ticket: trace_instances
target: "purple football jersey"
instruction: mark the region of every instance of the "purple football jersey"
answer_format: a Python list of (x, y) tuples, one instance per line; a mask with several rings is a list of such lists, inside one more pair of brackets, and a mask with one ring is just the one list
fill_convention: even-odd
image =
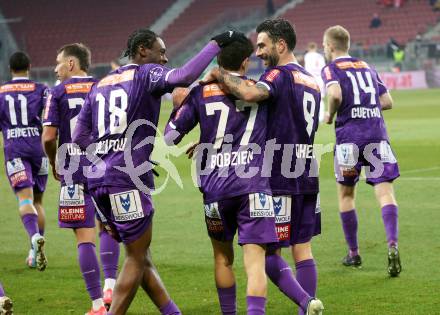
[(35, 82), (26, 78), (16, 78), (0, 86), (0, 127), (3, 132), (5, 161), (21, 157), (45, 157), (41, 142), (41, 135), (42, 127), (41, 118), (47, 90), (46, 86)]
[(101, 186), (130, 187), (136, 186), (143, 191), (138, 182), (134, 182), (134, 178), (150, 189), (154, 188), (153, 178), (151, 170), (152, 166), (149, 160), (153, 148), (160, 111), (161, 95), (171, 91), (175, 87), (167, 81), (168, 75), (172, 70), (157, 64), (147, 64), (143, 65), (129, 64), (110, 73), (100, 81), (94, 85), (87, 98), (84, 106), (78, 118), (82, 127), (91, 130), (91, 136), (96, 145), (95, 154), (102, 160), (92, 165), (91, 171), (99, 170), (104, 174), (87, 178), (90, 188)]
[[(313, 76), (297, 63), (289, 63), (289, 64), (268, 69), (261, 77), (257, 84), (262, 84), (269, 89), (270, 97), (266, 102), (268, 107), (268, 129), (266, 151), (271, 148), (274, 153), (271, 167), (270, 182), (271, 189), (274, 195), (287, 194), (313, 194), (319, 192), (319, 185), (317, 165), (313, 150), (314, 138), (318, 125), (319, 106), (321, 97), (319, 87)], [(277, 147), (269, 142), (271, 140), (282, 146)]]
[(322, 70), (322, 78), (327, 86), (336, 83), (340, 85), (342, 92), (342, 102), (337, 112), (337, 116), (335, 124), (337, 143), (356, 143), (368, 141), (373, 141), (388, 140), (385, 124), (382, 116), (379, 96), (387, 92), (387, 89), (379, 77), (377, 72), (373, 69), (364, 61), (348, 56), (344, 56), (336, 59)]
[(86, 183), (86, 179), (83, 173), (83, 168), (89, 164), (83, 152), (73, 147), (72, 142), (72, 134), (77, 121), (78, 115), (85, 101), (86, 96), (90, 90), (92, 86), (97, 80), (89, 76), (81, 77), (75, 76), (67, 80), (52, 88), (47, 98), (43, 124), (45, 126), (52, 126), (58, 128), (58, 147), (64, 144), (68, 144), (68, 149), (64, 168), (68, 170), (68, 165), (71, 155), (80, 155), (80, 162), (78, 170), (72, 176), (73, 183)]
[(267, 116), (267, 106), (247, 103), (225, 94), (216, 82), (208, 85), (194, 87), (180, 108), (173, 112), (165, 132), (166, 138), (173, 129), (178, 131), (181, 135), (173, 143), (179, 142), (182, 137), (190, 131), (199, 123), (200, 127), (200, 143), (203, 150), (199, 151), (198, 164), (202, 166), (200, 174), (200, 189), (203, 194), (205, 203), (209, 203), (245, 194), (258, 192), (270, 194), (269, 179), (261, 177), (266, 136)]

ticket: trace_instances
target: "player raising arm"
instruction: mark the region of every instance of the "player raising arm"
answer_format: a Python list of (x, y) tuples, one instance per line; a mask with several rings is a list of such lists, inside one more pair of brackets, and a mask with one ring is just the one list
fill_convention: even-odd
[(5, 163), (7, 175), (11, 186), (18, 200), (20, 216), (31, 241), (31, 248), (26, 262), (29, 267), (42, 271), (46, 268), (47, 260), (44, 251), (44, 243), (45, 213), (42, 205), (43, 193), (46, 186), (48, 174), (48, 164), (41, 143), (41, 136), (42, 126), (41, 119), (47, 90), (46, 86), (35, 82), (29, 79), (30, 63), (29, 57), (24, 52), (16, 52), (10, 58), (9, 63), (12, 79), (0, 87), (0, 128), (3, 134)]
[(327, 29), (324, 34), (323, 44), (326, 57), (331, 63), (322, 70), (322, 76), (327, 88), (329, 113), (326, 114), (326, 123), (331, 124), (336, 113), (337, 117), (335, 122), (336, 136), (336, 143), (334, 164), (337, 181), (340, 216), (349, 251), (341, 263), (347, 266), (361, 266), (362, 262), (359, 253), (357, 237), (357, 229), (358, 225), (355, 207), (355, 190), (360, 174), (362, 165), (370, 168), (366, 175), (367, 183), (374, 187), (376, 197), (380, 205), (388, 244), (388, 274), (393, 277), (398, 276), (401, 270), (401, 264), (397, 245), (398, 237), (398, 208), (394, 194), (392, 182), (399, 176), (398, 164), (391, 148), (381, 110), (391, 109), (392, 105), (392, 98), (375, 70), (370, 67), (366, 62), (349, 56), (350, 38), (349, 32), (341, 26), (334, 26)]
[[(311, 171), (315, 162), (313, 155), (306, 153), (313, 151), (314, 136), (318, 125), (318, 116), (320, 97), (320, 90), (312, 76), (297, 63), (293, 51), (296, 44), (296, 33), (288, 21), (283, 19), (266, 20), (257, 27), (257, 57), (261, 58), (268, 68), (255, 85), (248, 85), (245, 80), (232, 75), (222, 68), (214, 68), (206, 79), (216, 79), (237, 97), (248, 102), (262, 102), (268, 105), (268, 127), (267, 138), (273, 144), (266, 143), (266, 152), (271, 149), (274, 154), (271, 165), (266, 165), (270, 170), (268, 175), (273, 196), (280, 241), (277, 245), (269, 247), (266, 259), (266, 271), (269, 277), (286, 295), (300, 306), (299, 313), (321, 314), (323, 309), (321, 301), (309, 298), (316, 295), (317, 275), (316, 268), (311, 249), (311, 238), (320, 233), (320, 218), (318, 194), (319, 190), (318, 177)], [(282, 247), (287, 247), (292, 246), (292, 255), (296, 263), (297, 275), (295, 279), (290, 268), (280, 255)], [(304, 168), (302, 174), (293, 174), (292, 169), (296, 169), (301, 164)]]
[[(199, 153), (198, 165), (207, 165), (208, 172), (199, 173), (201, 184), (200, 189), (204, 196), (205, 222), (212, 243), (215, 267), (215, 281), (221, 308), (223, 314), (236, 314), (236, 283), (232, 265), (234, 260), (233, 239), (238, 228), (238, 243), (243, 246), (245, 268), (248, 277), (247, 294), (247, 314), (265, 314), (267, 283), (265, 272), (265, 254), (266, 244), (278, 241), (275, 226), (275, 218), (268, 178), (262, 178), (260, 171), (250, 178), (245, 174), (254, 168), (261, 170), (263, 163), (263, 153), (266, 136), (267, 107), (263, 105), (245, 103), (234, 96), (223, 92), (217, 82), (203, 86), (194, 87), (182, 106), (174, 110), (165, 131), (165, 141), (169, 144), (178, 144), (183, 137), (199, 123), (201, 131), (199, 142), (209, 150)], [(244, 75), (248, 67), (249, 57), (253, 51), (252, 43), (243, 34), (242, 39), (222, 49), (218, 57), (218, 64), (232, 75), (247, 80)], [(253, 86), (254, 81), (245, 81)], [(260, 151), (254, 152), (256, 146)]]
[[(79, 116), (77, 126), (74, 133), (74, 140), (84, 150), (92, 141), (96, 145), (95, 152), (103, 163), (95, 167), (104, 166), (103, 174), (97, 178), (89, 178), (88, 182), (94, 199), (103, 217), (113, 229), (115, 234), (126, 246), (126, 258), (115, 288), (110, 314), (116, 315), (125, 314), (140, 284), (163, 314), (180, 314), (179, 310), (170, 298), (152, 262), (149, 250), (152, 234), (152, 218), (154, 211), (150, 191), (154, 187), (150, 157), (153, 147), (160, 110), (161, 96), (177, 86), (187, 86), (197, 78), (220, 50), (219, 45), (226, 45), (237, 36), (233, 31), (221, 34), (205, 46), (202, 51), (181, 68), (169, 69), (163, 66), (166, 61), (164, 41), (153, 32), (147, 29), (139, 29), (130, 36), (127, 43), (127, 54), (131, 62), (110, 73), (93, 87)], [(127, 169), (126, 164), (128, 159), (134, 168), (143, 165), (146, 171), (136, 175), (136, 169)], [(146, 143), (140, 143), (145, 139), (150, 141)]]

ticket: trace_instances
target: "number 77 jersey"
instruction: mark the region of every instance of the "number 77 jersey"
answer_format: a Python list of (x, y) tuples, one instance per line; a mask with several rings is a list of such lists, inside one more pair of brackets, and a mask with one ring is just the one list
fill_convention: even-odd
[[(173, 138), (173, 133), (177, 132), (177, 138), (172, 140), (176, 144), (199, 123), (200, 127), (200, 143), (197, 158), (197, 169), (200, 181), (200, 189), (203, 194), (205, 203), (209, 203), (251, 193), (270, 193), (268, 178), (262, 178), (261, 173), (263, 162), (266, 136), (267, 116), (267, 108), (263, 105), (245, 103), (222, 91), (220, 85), (215, 82), (207, 85), (194, 87), (181, 106), (173, 112), (165, 130), (165, 139)], [(255, 83), (248, 80), (249, 84)]]

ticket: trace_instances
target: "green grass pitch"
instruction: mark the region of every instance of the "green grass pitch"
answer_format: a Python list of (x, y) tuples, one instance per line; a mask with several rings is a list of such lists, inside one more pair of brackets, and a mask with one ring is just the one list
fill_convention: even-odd
[[(339, 260), (347, 253), (337, 210), (336, 189), (332, 168), (332, 154), (326, 153), (321, 164), (321, 200), (323, 220), (322, 235), (314, 239), (314, 253), (319, 269), (318, 295), (324, 302), (326, 314), (377, 314), (382, 315), (439, 314), (440, 270), (439, 198), (440, 176), (440, 90), (394, 91), (395, 109), (384, 113), (392, 144), (400, 164), (402, 177), (394, 183), (400, 211), (399, 216), (400, 244), (403, 272), (399, 278), (389, 279), (386, 272), (386, 245), (380, 210), (375, 200), (372, 188), (361, 181), (358, 191), (359, 241), (364, 264), (360, 270), (343, 267)], [(29, 270), (24, 263), (29, 244), (17, 212), (17, 202), (10, 189), (2, 167), (0, 178), (0, 278), (8, 294), (14, 301), (16, 315), (83, 314), (89, 309), (90, 304), (78, 266), (75, 240), (71, 231), (59, 229), (57, 223), (58, 184), (50, 178), (44, 201), (47, 215), (46, 235), (49, 264), (46, 271)], [(169, 292), (184, 314), (220, 314), (213, 277), (211, 250), (204, 223), (201, 195), (192, 183), (190, 176), (190, 164), (185, 156), (172, 158), (182, 178), (183, 190), (172, 179), (163, 192), (154, 197), (156, 210), (152, 248), (154, 260)], [(296, 314), (296, 307), (270, 283), (268, 290), (267, 315)], [(241, 250), (237, 246), (235, 264), (238, 286), (238, 302), (239, 314), (245, 314), (245, 276), (243, 271)], [(128, 314), (159, 314), (142, 290), (139, 290)], [(334, 143), (333, 127), (321, 125), (315, 143)], [(170, 103), (165, 103), (161, 115), (161, 131), (170, 112)], [(185, 141), (195, 140), (198, 132), (193, 132)], [(292, 265), (291, 256), (286, 251), (284, 255)]]

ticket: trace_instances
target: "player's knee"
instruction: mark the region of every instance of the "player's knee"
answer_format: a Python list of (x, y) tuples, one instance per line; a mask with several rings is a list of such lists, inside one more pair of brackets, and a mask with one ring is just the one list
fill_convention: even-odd
[(234, 255), (230, 253), (217, 252), (214, 256), (214, 258), (216, 266), (221, 266), (229, 268), (232, 267), (232, 266), (234, 262)]
[(308, 243), (297, 244), (293, 246), (292, 247), (292, 254), (294, 259), (296, 263), (306, 260), (313, 259), (312, 251), (310, 242), (306, 242)]

